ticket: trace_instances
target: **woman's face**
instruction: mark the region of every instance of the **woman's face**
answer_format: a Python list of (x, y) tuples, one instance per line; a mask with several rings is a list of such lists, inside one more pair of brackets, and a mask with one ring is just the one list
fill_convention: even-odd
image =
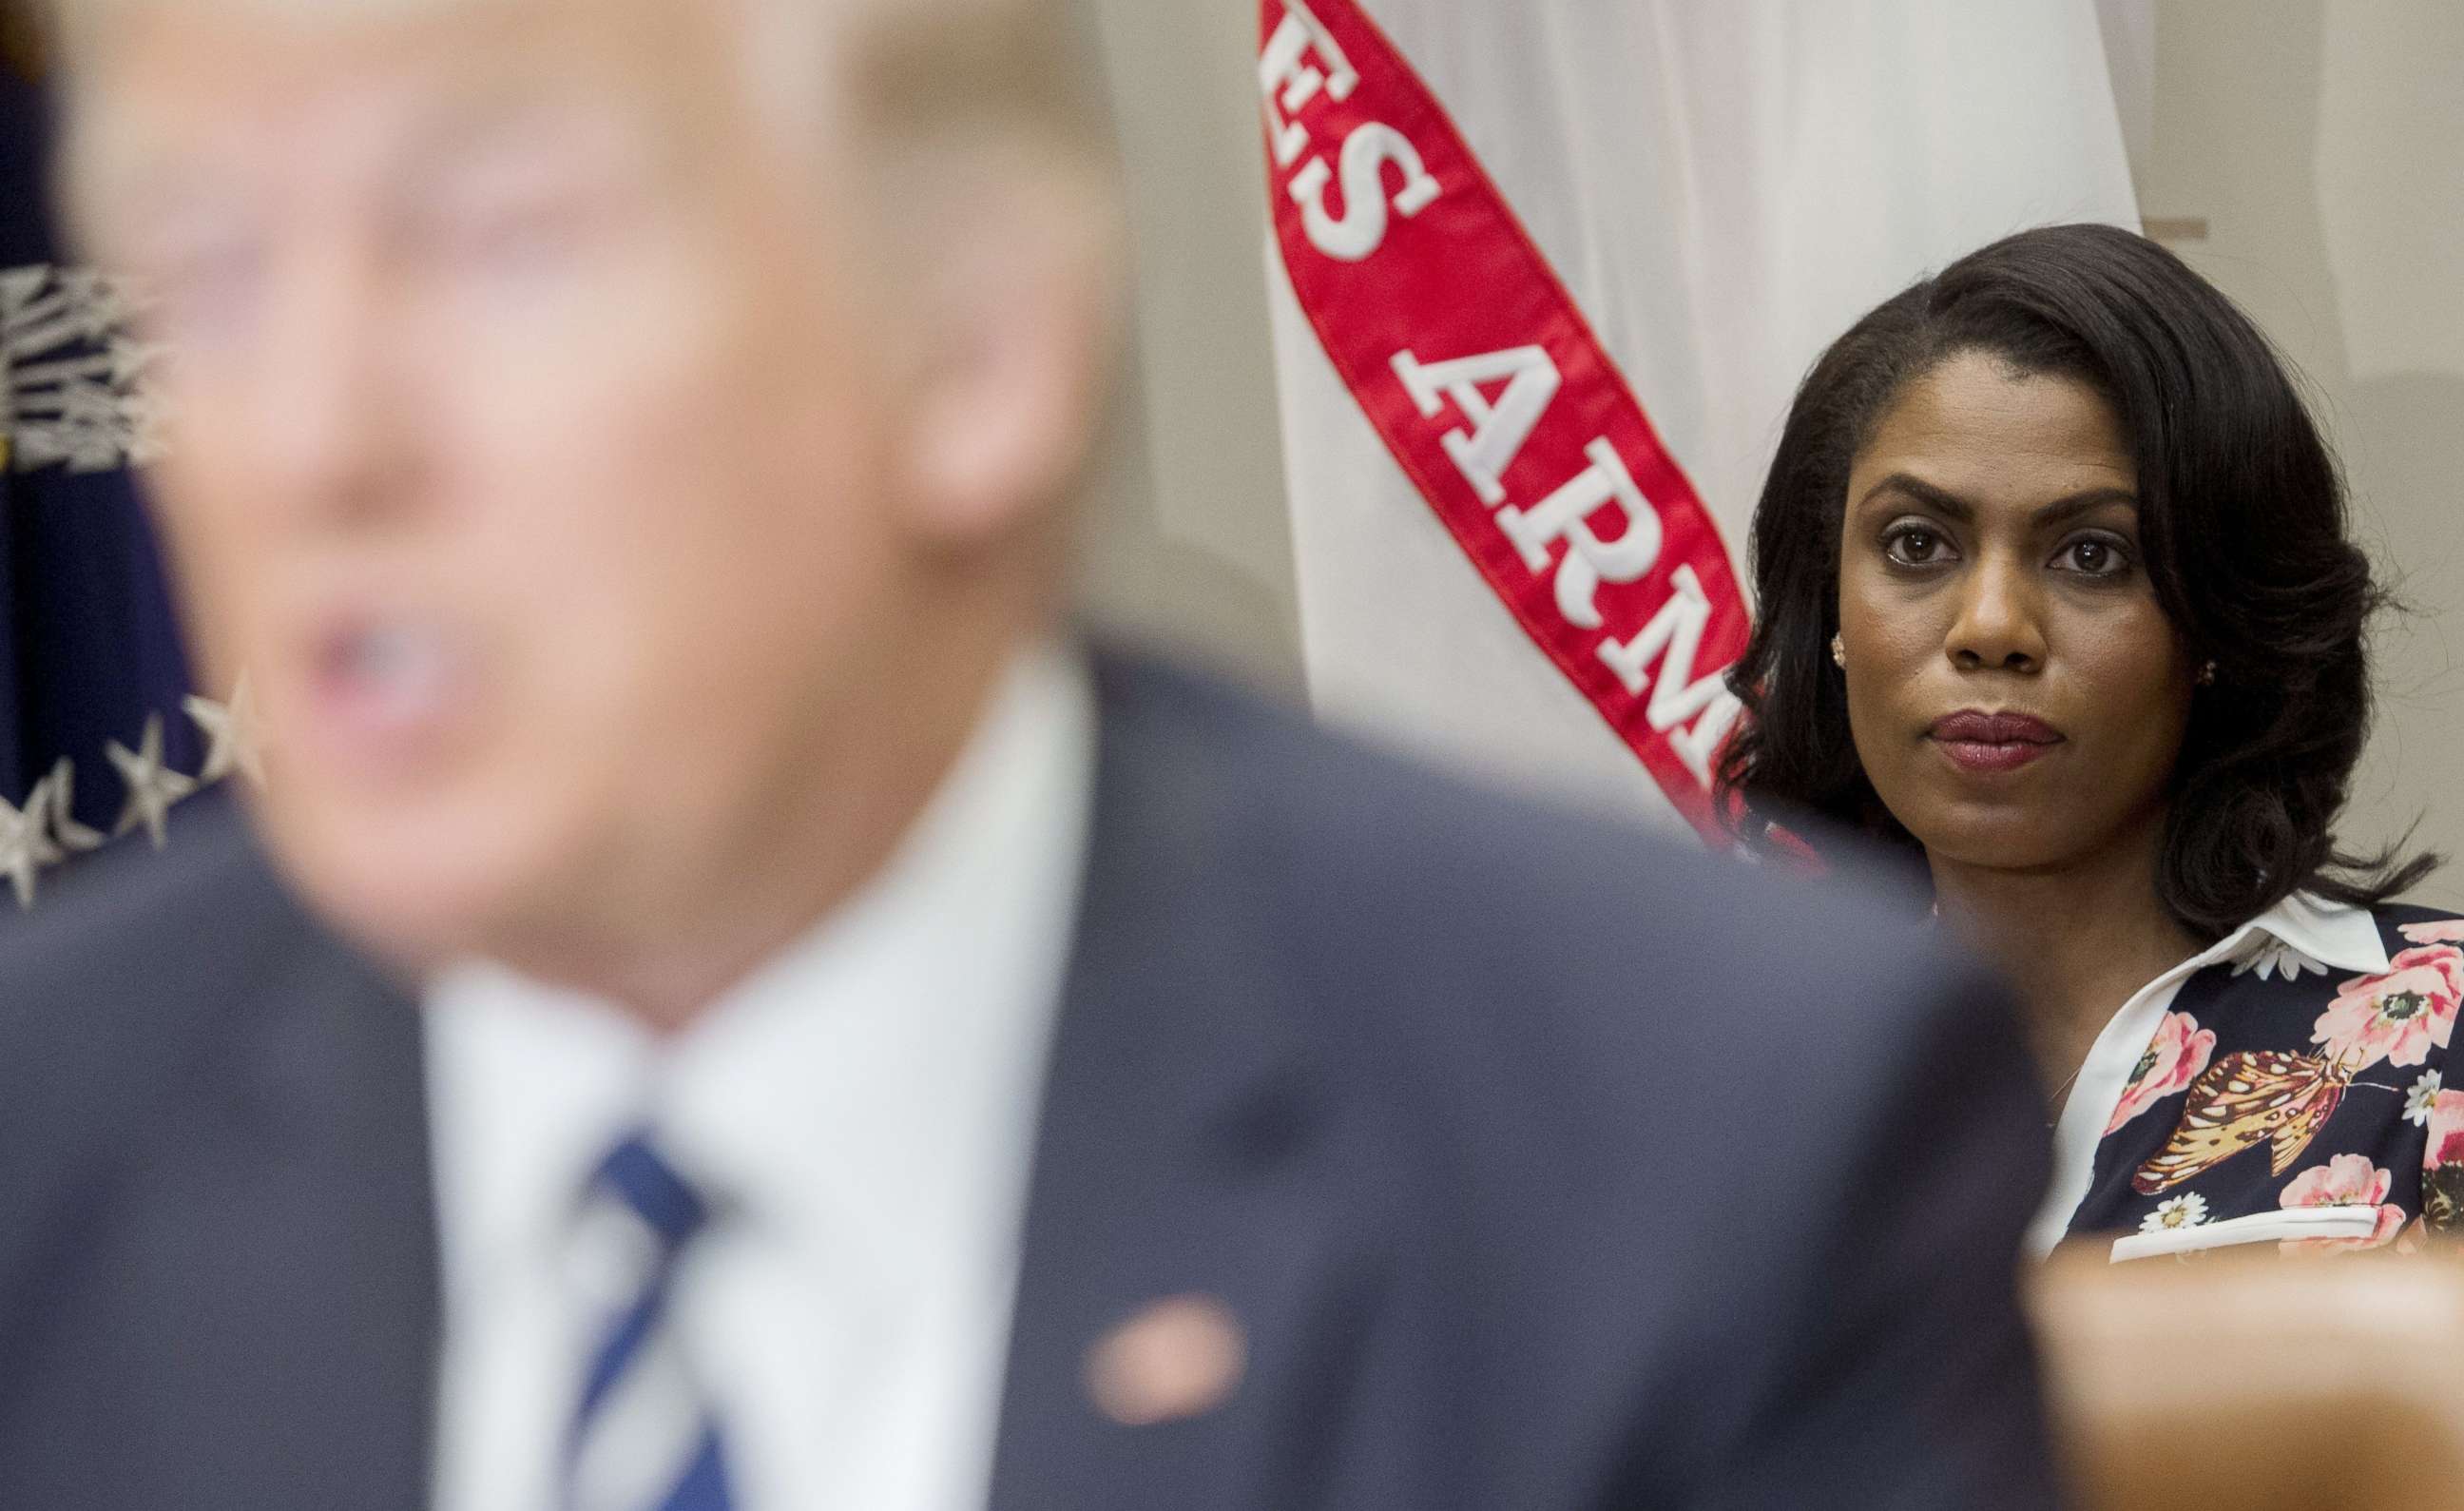
[(2189, 715), (2195, 676), (2185, 648), (2158, 603), (2142, 563), (2135, 468), (2114, 411), (2092, 388), (2068, 378), (2016, 375), (1998, 356), (1957, 354), (1904, 389), (1853, 463), (1844, 509), (1838, 603), (1853, 742), (1884, 805), (1938, 861), (2029, 871), (2058, 870), (2156, 832)]

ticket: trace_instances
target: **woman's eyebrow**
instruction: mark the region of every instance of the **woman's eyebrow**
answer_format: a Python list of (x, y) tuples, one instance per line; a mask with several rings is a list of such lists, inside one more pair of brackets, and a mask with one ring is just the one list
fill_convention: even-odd
[(1906, 473), (1892, 473), (1874, 484), (1859, 500), (1859, 507), (1887, 492), (1901, 493), (1961, 522), (1971, 521), (1976, 513), (1974, 506), (1965, 499)]
[[(1859, 500), (1859, 507), (1885, 493), (1899, 493), (1959, 522), (1970, 522), (1978, 511), (1967, 499), (1906, 473), (1894, 473), (1877, 481)], [(2137, 510), (2140, 500), (2130, 489), (2101, 485), (2057, 499), (2034, 509), (2029, 516), (2032, 527), (2043, 528), (2059, 525), (2102, 506), (2118, 503)]]
[(2032, 522), (2039, 528), (2062, 524), (2104, 505), (2117, 503), (2128, 507), (2135, 513), (2139, 506), (2139, 499), (2130, 489), (2107, 486), (2085, 490), (2052, 501), (2033, 511)]

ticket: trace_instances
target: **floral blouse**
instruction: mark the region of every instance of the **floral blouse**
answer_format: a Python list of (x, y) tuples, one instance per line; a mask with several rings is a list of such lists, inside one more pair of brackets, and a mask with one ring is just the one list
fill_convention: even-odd
[(2464, 1236), (2464, 1090), (2444, 1087), (2451, 1038), (2464, 995), (2464, 919), (2407, 906), (2365, 912), (2297, 895), (2131, 999), (2091, 1052), (2057, 1133), (2057, 1173), (2048, 1219), (2069, 1212), (2058, 1233), (2112, 1238), (2117, 1261), (2241, 1243), (2275, 1242), (2286, 1251), (2412, 1248), (2440, 1231)]

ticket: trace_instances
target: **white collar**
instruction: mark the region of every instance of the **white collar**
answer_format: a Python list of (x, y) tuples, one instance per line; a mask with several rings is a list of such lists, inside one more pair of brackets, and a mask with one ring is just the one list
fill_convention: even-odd
[[(2354, 973), (2372, 974), (2387, 971), (2392, 963), (2374, 915), (2365, 908), (2333, 902), (2305, 892), (2296, 892), (2248, 922), (2224, 943), (2248, 947), (2255, 934), (2263, 933), (2321, 965)], [(2223, 958), (2233, 958), (2234, 951), (2229, 948)]]
[[(2096, 1154), (2112, 1116), (2131, 1083), (2136, 1067), (2184, 982), (2211, 967), (2236, 962), (2238, 970), (2281, 971), (2288, 976), (2330, 967), (2363, 973), (2384, 971), (2391, 965), (2373, 916), (2368, 911), (2298, 892), (2248, 921), (2210, 947), (2174, 966), (2141, 988), (2121, 1007), (2090, 1048), (2055, 1130), (2055, 1169), (2045, 1201), (2029, 1231), (2028, 1249), (2041, 1258), (2058, 1243), (2092, 1185)], [(2286, 959), (2281, 948), (2296, 950), (2302, 959)]]
[(1089, 671), (1076, 656), (1046, 647), (1022, 656), (994, 697), (971, 744), (891, 860), (863, 892), (729, 993), (682, 1037), (661, 1047), (615, 1009), (481, 963), (444, 972), (428, 990), (431, 1109), (450, 1283), (483, 1283), (497, 1264), (521, 1264), (558, 1237), (597, 1159), (645, 1118), (678, 1167), (787, 1242), (821, 1241), (873, 1279), (911, 1280), (935, 1272), (937, 1255), (979, 1255), (1022, 1199), (1044, 1057), (1068, 952), (1091, 814), (1096, 714)]

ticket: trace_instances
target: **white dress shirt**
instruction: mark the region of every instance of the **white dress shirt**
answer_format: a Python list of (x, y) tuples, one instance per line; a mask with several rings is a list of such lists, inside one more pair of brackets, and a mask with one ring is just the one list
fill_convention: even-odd
[(658, 1045), (616, 1010), (476, 964), (442, 974), (427, 992), (430, 1104), (445, 1282), (435, 1503), (440, 1511), (541, 1511), (554, 1505), (560, 1449), (597, 1333), (605, 1261), (575, 1214), (595, 1166), (624, 1134), (647, 1126), (663, 1154), (726, 1214), (690, 1251), (674, 1293), (674, 1323), (723, 1427), (738, 1505), (754, 1511), (954, 1511), (985, 1501), (1018, 1264), (1018, 1240), (1048, 1044), (1072, 936), (1090, 818), (1095, 715), (1087, 668), (1057, 650), (1022, 656), (952, 774), (885, 871), (860, 895), (730, 994), (681, 1037)]
[(2114, 1015), (2090, 1048), (2054, 1133), (2054, 1172), (2046, 1199), (2028, 1232), (2027, 1249), (2041, 1258), (2057, 1246), (2092, 1186), (2097, 1149), (2152, 1039), (2184, 985), (2202, 970), (2226, 962), (2263, 971), (2283, 968), (2289, 956), (2353, 973), (2384, 972), (2391, 965), (2377, 924), (2370, 912), (2298, 892), (2246, 922), (2209, 948), (2165, 971), (2135, 992)]

